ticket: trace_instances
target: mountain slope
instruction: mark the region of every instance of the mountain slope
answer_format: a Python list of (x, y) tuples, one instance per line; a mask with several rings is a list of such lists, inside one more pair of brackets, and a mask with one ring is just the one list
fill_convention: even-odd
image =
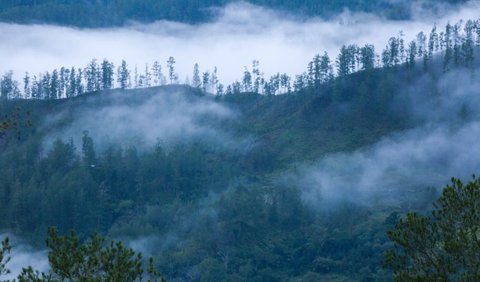
[[(0, 5), (0, 21), (16, 23), (44, 23), (84, 27), (101, 27), (118, 26), (133, 21), (148, 23), (158, 20), (170, 20), (191, 23), (208, 21), (212, 19), (212, 12), (209, 8), (223, 6), (234, 1), (217, 0), (201, 1), (183, 0), (179, 1), (127, 0), (105, 1), (38, 0), (34, 1), (18, 0), (14, 1), (3, 1)], [(315, 0), (299, 1), (271, 0), (250, 0), (249, 3), (283, 11), (295, 12), (296, 15), (328, 17), (339, 13), (346, 9), (354, 11), (373, 13), (393, 19), (408, 19), (411, 15), (410, 1), (368, 0), (345, 0), (339, 1), (335, 0), (313, 1)], [(432, 3), (438, 4), (438, 2), (456, 4), (466, 3), (466, 0), (445, 0), (425, 2), (427, 9), (431, 9)]]
[[(440, 128), (453, 135), (479, 120), (475, 69), (454, 68), (447, 72), (434, 68), (425, 72), (420, 64), (412, 71), (403, 66), (360, 72), (336, 79), (317, 88), (287, 95), (271, 96), (243, 93), (216, 97), (185, 86), (176, 86), (85, 94), (71, 99), (55, 100), (1, 100), (0, 111), (18, 117), (19, 126), (4, 138), (0, 158), (0, 203), (0, 229), (12, 231), (40, 245), (48, 225), (54, 225), (64, 232), (74, 227), (82, 237), (96, 231), (124, 240), (156, 257), (160, 268), (169, 280), (224, 281), (250, 280), (255, 281), (388, 280), (390, 274), (381, 269), (382, 254), (389, 244), (384, 232), (393, 226), (401, 213), (410, 209), (424, 210), (437, 192), (411, 180), (435, 175), (434, 164), (451, 162), (455, 157), (435, 150), (442, 142), (428, 141), (427, 146), (432, 149), (433, 161), (424, 165), (419, 158), (403, 167), (377, 159), (379, 170), (366, 170), (367, 177), (356, 178), (373, 155), (387, 147), (386, 157), (394, 156), (404, 139), (414, 144), (414, 149), (400, 152), (399, 163), (422, 146), (421, 138), (412, 133)], [(381, 173), (386, 171), (371, 193), (354, 189)], [(319, 198), (310, 190), (322, 188)], [(333, 187), (320, 187), (323, 179)], [(357, 163), (356, 155), (368, 161)], [(478, 151), (470, 144), (471, 156)], [(351, 186), (351, 190), (344, 190), (344, 182)], [(466, 139), (463, 134), (456, 141)]]

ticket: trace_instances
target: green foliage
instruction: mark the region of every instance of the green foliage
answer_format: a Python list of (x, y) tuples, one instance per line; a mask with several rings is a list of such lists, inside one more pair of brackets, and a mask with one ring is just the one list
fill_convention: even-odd
[[(43, 22), (84, 27), (100, 27), (120, 25), (132, 20), (140, 22), (150, 22), (161, 19), (188, 22), (199, 22), (211, 20), (212, 14), (208, 8), (215, 6), (221, 6), (234, 1), (228, 0), (206, 0), (202, 1), (190, 0), (163, 1), (149, 0), (77, 1), (73, 0), (15, 0), (13, 1), (0, 1), (0, 21), (23, 23)], [(406, 19), (410, 17), (410, 5), (407, 1), (369, 0), (326, 0), (322, 1), (312, 0), (293, 1), (289, 0), (250, 0), (246, 2), (262, 6), (296, 13), (307, 16), (331, 16), (341, 12), (346, 8), (355, 11), (372, 12), (395, 19)], [(444, 2), (457, 3), (463, 3), (467, 0), (444, 0)], [(425, 1), (430, 4), (434, 1)]]
[(141, 253), (137, 253), (131, 249), (124, 247), (121, 242), (110, 241), (109, 243), (103, 238), (95, 234), (83, 244), (73, 230), (68, 236), (59, 236), (56, 228), (49, 228), (46, 243), (49, 250), (48, 258), (51, 270), (47, 273), (40, 273), (29, 267), (24, 268), (18, 278), (19, 281), (33, 281), (35, 282), (48, 281), (142, 281), (146, 269), (147, 281), (164, 281), (154, 268), (152, 259), (149, 260), (148, 265), (144, 271), (143, 261)]
[[(393, 207), (387, 204), (371, 209), (350, 203), (327, 212), (314, 212), (303, 203), (299, 188), (283, 183), (284, 176), (296, 169), (295, 164), (313, 161), (326, 154), (341, 151), (349, 152), (376, 142), (384, 135), (413, 126), (408, 114), (410, 104), (401, 99), (405, 84), (413, 84), (426, 77), (432, 78), (424, 94), (430, 94), (443, 78), (441, 67), (424, 69), (420, 67), (397, 65), (390, 54), (397, 54), (400, 38), (393, 38), (387, 58), (387, 69), (372, 68), (372, 47), (345, 46), (342, 61), (346, 75), (340, 79), (332, 77), (331, 61), (327, 54), (314, 57), (306, 74), (300, 79), (304, 86), (294, 95), (260, 95), (252, 93), (240, 93), (211, 97), (189, 87), (175, 86), (137, 90), (118, 90), (61, 100), (5, 100), (2, 104), (9, 112), (18, 105), (31, 111), (36, 124), (28, 138), (10, 143), (0, 149), (0, 215), (0, 228), (13, 230), (37, 243), (42, 238), (47, 226), (58, 226), (61, 233), (74, 228), (79, 236), (61, 237), (55, 234), (50, 243), (58, 259), (55, 263), (59, 272), (43, 274), (27, 267), (23, 274), (27, 281), (43, 280), (82, 274), (95, 275), (85, 270), (89, 265), (102, 262), (102, 255), (86, 256), (88, 252), (100, 252), (105, 258), (113, 250), (125, 251), (116, 244), (103, 246), (104, 241), (91, 238), (86, 247), (81, 244), (87, 234), (97, 232), (119, 238), (154, 238), (149, 246), (159, 268), (170, 278), (181, 280), (229, 281), (334, 280), (389, 280), (389, 273), (379, 267), (383, 253), (390, 245), (385, 232), (396, 223), (398, 214), (407, 205), (424, 208), (423, 198), (412, 192)], [(70, 140), (56, 140), (51, 144), (44, 144), (44, 136), (51, 136), (53, 128), (60, 130), (70, 126), (76, 109), (82, 110), (87, 103), (90, 111), (99, 111), (113, 104), (131, 106), (157, 95), (166, 95), (170, 92), (181, 92), (188, 99), (193, 97), (236, 109), (238, 117), (217, 122), (209, 120), (211, 126), (242, 142), (229, 148), (216, 146), (201, 138), (193, 138), (168, 144), (160, 142), (155, 146), (123, 147), (118, 144), (102, 145), (87, 133), (79, 131), (80, 145)], [(247, 75), (244, 89), (256, 89), (258, 69)], [(428, 233), (423, 217), (412, 217), (411, 221), (421, 227), (418, 232)], [(135, 258), (126, 254), (120, 263), (132, 268), (135, 275)], [(436, 240), (424, 235), (425, 245), (436, 246)], [(272, 84), (278, 85), (282, 75), (276, 75)], [(362, 54), (360, 65), (351, 60)], [(55, 121), (44, 119), (50, 115), (59, 116)], [(72, 270), (62, 263), (77, 265)], [(73, 113), (69, 115), (57, 115), (63, 112)]]
[(8, 236), (1, 242), (0, 251), (0, 277), (3, 275), (8, 274), (10, 273), (9, 269), (6, 266), (10, 260), (10, 256), (9, 256), (11, 249), (11, 248)]
[[(216, 103), (237, 109), (242, 118), (224, 121), (216, 126), (238, 140), (249, 140), (250, 148), (237, 147), (225, 149), (195, 138), (170, 145), (159, 143), (154, 147), (125, 148), (117, 144), (103, 147), (89, 135), (77, 134), (82, 144), (75, 144), (70, 140), (55, 140), (48, 150), (43, 149), (43, 137), (51, 132), (36, 125), (30, 138), (8, 145), (0, 154), (0, 213), (0, 228), (16, 230), (20, 234), (37, 242), (42, 240), (47, 226), (58, 226), (60, 232), (76, 229), (81, 242), (87, 234), (97, 232), (114, 237), (138, 239), (145, 237), (162, 238), (151, 242), (151, 250), (158, 267), (168, 278), (188, 280), (205, 278), (215, 281), (241, 280), (276, 281), (289, 278), (316, 277), (326, 280), (336, 277), (372, 280), (388, 277), (378, 266), (388, 244), (385, 232), (392, 225), (383, 222), (390, 212), (374, 212), (350, 204), (329, 213), (314, 213), (303, 204), (299, 188), (279, 183), (293, 163), (314, 160), (327, 153), (352, 150), (372, 143), (382, 136), (407, 125), (402, 117), (385, 115), (393, 95), (397, 95), (408, 74), (397, 70), (375, 71), (358, 73), (341, 82), (329, 82), (314, 90), (291, 95), (267, 96), (252, 94), (233, 94), (215, 98)], [(90, 110), (99, 110), (121, 97), (128, 106), (154, 95), (164, 95), (156, 88), (137, 91), (119, 91), (119, 95), (94, 94), (65, 101), (47, 100), (8, 101), (12, 105), (20, 104), (31, 111), (36, 124), (42, 124), (46, 115), (82, 107), (87, 99), (93, 99)], [(56, 121), (59, 127), (70, 125), (70, 118), (66, 116)], [(186, 97), (197, 95), (191, 88), (180, 88)], [(344, 111), (338, 104), (348, 105), (349, 111)], [(25, 274), (39, 277), (33, 269)], [(358, 84), (369, 88), (363, 93)], [(86, 162), (87, 156), (96, 162)], [(215, 99), (204, 95), (201, 99)]]
[(464, 184), (458, 179), (452, 178), (452, 183), (446, 186), (440, 198), (436, 201), (434, 210), (430, 216), (424, 216), (413, 213), (409, 213), (396, 225), (395, 229), (389, 231), (388, 236), (394, 243), (394, 248), (389, 250), (386, 254), (386, 265), (393, 270), (396, 281), (478, 281), (480, 277), (480, 259), (478, 255), (480, 251), (480, 179), (474, 177), (470, 182)]

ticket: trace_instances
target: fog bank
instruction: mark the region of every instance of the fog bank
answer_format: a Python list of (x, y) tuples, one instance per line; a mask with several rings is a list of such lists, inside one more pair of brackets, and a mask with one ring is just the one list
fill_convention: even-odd
[(321, 207), (322, 203), (347, 201), (358, 203), (375, 204), (379, 202), (399, 202), (413, 192), (424, 191), (429, 187), (434, 187), (439, 190), (449, 183), (452, 176), (466, 181), (470, 180), (472, 174), (480, 174), (480, 146), (477, 141), (480, 134), (480, 77), (478, 73), (459, 70), (444, 75), (439, 81), (433, 83), (428, 76), (419, 78), (417, 82), (404, 89), (392, 106), (396, 111), (402, 111), (416, 126), (412, 129), (387, 136), (371, 146), (349, 153), (341, 152), (324, 157), (315, 164), (305, 166), (297, 177), (304, 201), (314, 207)]
[(26, 71), (34, 74), (63, 66), (85, 67), (91, 58), (107, 58), (118, 66), (124, 58), (132, 69), (137, 65), (140, 72), (144, 69), (146, 62), (150, 65), (156, 60), (162, 63), (164, 70), (169, 56), (174, 56), (181, 83), (187, 76), (192, 77), (193, 64), (199, 63), (201, 71), (211, 70), (217, 65), (221, 82), (228, 83), (241, 78), (245, 66), (250, 67), (253, 59), (260, 60), (260, 67), (267, 76), (279, 72), (285, 72), (292, 75), (305, 71), (308, 61), (316, 54), (327, 50), (333, 58), (343, 44), (355, 43), (360, 45), (368, 43), (374, 44), (378, 50), (384, 47), (389, 37), (397, 35), (399, 31), (404, 31), (407, 41), (421, 31), (429, 32), (435, 23), (442, 27), (447, 21), (456, 22), (461, 19), (476, 19), (480, 13), (480, 2), (472, 1), (458, 9), (440, 6), (435, 16), (412, 5), (416, 15), (412, 21), (392, 21), (368, 14), (354, 14), (346, 11), (342, 14), (327, 21), (320, 18), (301, 18), (241, 2), (228, 5), (224, 8), (217, 10), (218, 16), (213, 22), (194, 25), (163, 21), (145, 25), (141, 24), (131, 24), (127, 27), (99, 29), (82, 29), (44, 25), (30, 25), (0, 24), (0, 73), (12, 69), (19, 77)]
[[(72, 137), (77, 148), (81, 148), (82, 133), (88, 130), (88, 135), (92, 137), (97, 147), (107, 146), (111, 144), (118, 144), (126, 147), (133, 146), (140, 148), (150, 148), (159, 143), (164, 147), (179, 142), (187, 142), (193, 138), (197, 140), (205, 140), (217, 146), (229, 146), (234, 140), (229, 137), (227, 133), (220, 129), (217, 125), (223, 120), (231, 119), (236, 115), (234, 111), (214, 101), (211, 97), (196, 97), (191, 93), (184, 93), (180, 90), (174, 91), (168, 90), (159, 90), (153, 95), (145, 93), (131, 93), (120, 95), (116, 93), (93, 96), (74, 107), (65, 107), (60, 113), (49, 116), (43, 124), (44, 128), (56, 128), (44, 139), (44, 144), (48, 147), (58, 138), (67, 141)], [(64, 124), (63, 120), (72, 121)]]
[(2, 281), (7, 280), (12, 280), (16, 278), (21, 272), (23, 268), (26, 268), (31, 265), (33, 269), (42, 272), (46, 272), (49, 270), (49, 266), (47, 252), (41, 250), (37, 250), (27, 244), (22, 242), (21, 240), (10, 234), (0, 234), (0, 241), (3, 241), (5, 237), (9, 237), (11, 241), (10, 242), (12, 249), (10, 254), (11, 260), (5, 267), (10, 270), (10, 273), (2, 277)]

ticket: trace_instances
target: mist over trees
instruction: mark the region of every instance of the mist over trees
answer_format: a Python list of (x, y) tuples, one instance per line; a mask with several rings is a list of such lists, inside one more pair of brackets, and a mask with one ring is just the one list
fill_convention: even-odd
[[(152, 257), (146, 263), (141, 253), (136, 252), (130, 248), (124, 247), (121, 242), (109, 241), (98, 235), (93, 235), (85, 241), (81, 242), (75, 231), (71, 231), (69, 235), (61, 236), (55, 228), (49, 228), (46, 244), (49, 249), (48, 258), (50, 269), (46, 272), (41, 272), (28, 265), (24, 265), (21, 272), (15, 279), (5, 281), (33, 281), (37, 282), (48, 281), (147, 281), (152, 282), (156, 281), (161, 282), (165, 281), (160, 275), (154, 267)], [(8, 237), (1, 242), (0, 253), (0, 277), (3, 281), (4, 275), (10, 274), (8, 267), (11, 257), (12, 247)]]
[[(360, 46), (354, 44), (342, 46), (337, 57), (332, 60), (326, 51), (321, 55), (315, 55), (309, 63), (305, 72), (292, 78), (286, 74), (277, 73), (267, 79), (261, 71), (259, 61), (254, 60), (250, 68), (245, 66), (242, 78), (225, 87), (218, 79), (218, 72), (216, 67), (211, 71), (207, 70), (201, 73), (198, 63), (193, 66), (192, 81), (183, 82), (195, 88), (218, 95), (245, 92), (251, 92), (268, 95), (288, 94), (301, 91), (318, 89), (321, 84), (361, 71), (371, 71), (377, 68), (394, 68), (405, 64), (410, 70), (420, 66), (425, 71), (432, 66), (434, 58), (441, 56), (443, 72), (453, 67), (461, 66), (472, 69), (475, 58), (475, 48), (480, 46), (480, 20), (468, 20), (453, 25), (449, 23), (442, 31), (438, 31), (435, 25), (429, 33), (420, 32), (413, 41), (406, 43), (403, 32), (389, 39), (388, 43), (380, 53), (376, 53), (374, 45)], [(179, 76), (175, 69), (175, 58), (171, 56), (166, 61), (165, 73), (163, 73), (162, 64), (158, 61), (140, 68), (136, 65), (133, 72), (124, 59), (116, 69), (114, 63), (104, 59), (100, 64), (95, 58), (84, 68), (62, 68), (32, 76), (27, 71), (23, 79), (23, 85), (14, 79), (12, 71), (5, 73), (0, 80), (0, 97), (6, 99), (28, 98), (41, 99), (58, 99), (74, 97), (78, 95), (117, 88), (126, 89), (135, 89), (180, 83)]]
[[(480, 131), (478, 83), (480, 20), (468, 20), (418, 33), (410, 42), (402, 31), (391, 37), (383, 48), (369, 44), (345, 44), (334, 57), (323, 51), (313, 56), (303, 72), (292, 77), (279, 71), (268, 77), (257, 59), (238, 70), (239, 78), (232, 83), (222, 83), (222, 69), (205, 69), (194, 60), (188, 73), (180, 73), (178, 59), (168, 55), (142, 65), (96, 58), (81, 67), (63, 67), (41, 73), (25, 73), (19, 81), (11, 70), (0, 77), (0, 233), (19, 235), (36, 248), (43, 248), (46, 231), (51, 271), (37, 272), (34, 266), (25, 268), (19, 276), (28, 281), (55, 280), (123, 280), (160, 279), (157, 269), (172, 281), (330, 281), (475, 280), (476, 257), (478, 178), (465, 185), (454, 178), (431, 213), (430, 203), (439, 196), (439, 189), (428, 187), (453, 175), (463, 177), (480, 167), (476, 136)], [(106, 16), (103, 23), (81, 15), (92, 7), (118, 12), (142, 10), (136, 15), (147, 22), (149, 13), (165, 4), (158, 0), (141, 7), (129, 0), (107, 3), (103, 1), (18, 1), (0, 3), (0, 18), (22, 12), (22, 5), (58, 21), (56, 9), (79, 8), (79, 17), (69, 22), (85, 26), (110, 25), (115, 21)], [(7, 274), (9, 256), (15, 253), (6, 239), (0, 247), (0, 276)], [(156, 17), (185, 17), (196, 21), (194, 10), (166, 10)], [(321, 7), (307, 0), (312, 13), (344, 6), (344, 1), (333, 1)], [(261, 1), (265, 4), (290, 8), (296, 1)], [(383, 1), (357, 1), (360, 10), (372, 8)], [(156, 258), (147, 265), (140, 253)], [(103, 236), (123, 241), (107, 241)], [(204, 4), (189, 2), (195, 8)], [(398, 17), (409, 17), (400, 10)], [(387, 251), (386, 265), (381, 264)]]

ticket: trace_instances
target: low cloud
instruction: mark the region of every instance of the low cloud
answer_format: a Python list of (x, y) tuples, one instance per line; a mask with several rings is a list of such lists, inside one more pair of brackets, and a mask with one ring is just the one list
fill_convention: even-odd
[[(66, 106), (63, 111), (47, 118), (43, 128), (56, 128), (44, 141), (47, 146), (58, 138), (67, 141), (72, 137), (77, 146), (81, 145), (81, 138), (84, 131), (88, 132), (98, 146), (113, 144), (118, 144), (126, 146), (151, 147), (159, 143), (167, 146), (177, 142), (185, 142), (194, 138), (207, 141), (217, 145), (227, 146), (233, 141), (226, 132), (219, 128), (219, 121), (232, 119), (236, 115), (232, 110), (214, 101), (211, 96), (198, 97), (191, 93), (182, 93), (180, 91), (160, 90), (153, 95), (145, 93), (130, 93), (125, 95), (121, 93), (103, 94), (99, 96), (92, 97), (72, 108)], [(65, 119), (72, 121), (64, 124)]]
[(431, 129), (423, 128), (385, 139), (370, 148), (357, 151), (351, 154), (341, 153), (323, 158), (317, 165), (304, 169), (301, 184), (304, 201), (313, 206), (318, 206), (321, 201), (332, 202), (346, 201), (360, 203), (376, 202), (379, 198), (389, 202), (393, 199), (401, 199), (400, 193), (404, 196), (413, 191), (430, 187), (440, 188), (447, 184), (451, 176), (467, 179), (472, 173), (480, 171), (480, 148), (477, 137), (480, 133), (480, 122), (472, 122), (459, 129), (440, 127)]
[(33, 74), (65, 66), (85, 67), (91, 58), (109, 59), (118, 65), (124, 58), (132, 69), (137, 64), (139, 71), (144, 70), (145, 62), (150, 64), (157, 59), (165, 67), (168, 56), (174, 56), (177, 62), (176, 66), (181, 82), (188, 76), (191, 78), (194, 63), (199, 63), (201, 71), (211, 70), (217, 65), (219, 72), (219, 79), (225, 83), (230, 83), (241, 77), (245, 66), (250, 67), (253, 58), (260, 60), (260, 66), (266, 76), (279, 72), (285, 72), (291, 75), (298, 74), (304, 71), (308, 62), (315, 54), (328, 51), (333, 58), (342, 45), (352, 43), (361, 44), (372, 43), (379, 49), (384, 47), (389, 37), (397, 35), (403, 29), (407, 40), (414, 37), (420, 31), (428, 32), (435, 23), (442, 27), (447, 21), (456, 22), (461, 19), (477, 18), (480, 13), (480, 4), (476, 1), (472, 1), (458, 9), (441, 8), (443, 12), (428, 13), (412, 6), (418, 16), (409, 21), (397, 21), (387, 20), (374, 15), (345, 12), (329, 20), (318, 18), (300, 18), (287, 14), (241, 2), (232, 4), (217, 10), (218, 17), (212, 22), (195, 25), (161, 21), (146, 25), (134, 24), (119, 28), (91, 29), (82, 29), (45, 25), (32, 25), (0, 24), (0, 73), (11, 69), (19, 76), (28, 71)]
[(5, 267), (10, 270), (10, 273), (5, 275), (1, 277), (2, 281), (7, 280), (12, 280), (16, 278), (21, 272), (23, 268), (30, 266), (35, 270), (42, 272), (47, 272), (49, 269), (49, 265), (47, 251), (41, 250), (36, 249), (29, 245), (23, 242), (18, 238), (9, 234), (0, 234), (0, 241), (2, 241), (5, 237), (9, 237), (11, 241), (12, 249), (10, 254), (11, 260)]
[[(297, 177), (304, 201), (314, 207), (320, 207), (325, 203), (332, 203), (345, 201), (366, 204), (374, 204), (379, 202), (399, 202), (413, 192), (421, 191), (429, 187), (442, 188), (448, 183), (451, 177), (458, 177), (467, 181), (473, 173), (480, 173), (480, 147), (477, 140), (480, 135), (480, 116), (477, 110), (480, 106), (480, 92), (479, 75), (468, 71), (456, 71), (445, 75), (435, 86), (427, 77), (423, 77), (402, 92), (394, 107), (404, 104), (401, 108), (416, 126), (412, 129), (387, 136), (372, 146), (357, 150), (352, 153), (337, 153), (324, 157), (315, 164), (303, 168)], [(432, 87), (438, 90), (432, 92)]]

